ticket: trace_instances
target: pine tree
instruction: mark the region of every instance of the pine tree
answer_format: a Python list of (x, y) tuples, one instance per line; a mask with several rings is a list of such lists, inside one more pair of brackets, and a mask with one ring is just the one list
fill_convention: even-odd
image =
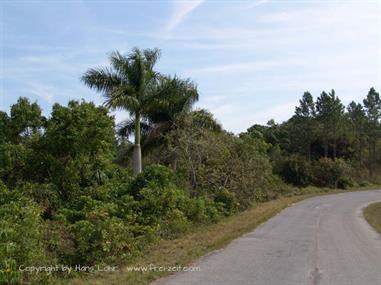
[(311, 94), (308, 91), (303, 94), (302, 100), (299, 100), (299, 106), (295, 107), (294, 126), (290, 131), (293, 131), (297, 133), (295, 137), (300, 141), (296, 145), (301, 145), (305, 152), (306, 156), (309, 161), (311, 160), (311, 146), (315, 139), (316, 131), (316, 123), (315, 119), (316, 113), (315, 103)]
[(328, 158), (329, 146), (331, 143), (332, 147), (332, 155), (335, 160), (337, 153), (337, 140), (341, 137), (343, 129), (342, 128), (344, 120), (344, 110), (345, 108), (340, 99), (336, 95), (334, 89), (328, 94), (324, 91), (317, 100), (316, 104), (317, 118), (321, 125), (320, 134), (324, 144), (324, 156)]
[(380, 136), (380, 129), (381, 107), (381, 102), (379, 94), (372, 86), (367, 95), (366, 99), (363, 100), (367, 121), (367, 125), (366, 129), (368, 141), (368, 163), (369, 173), (371, 177), (373, 175), (374, 167), (374, 163), (376, 155), (376, 144), (377, 140)]
[(351, 127), (355, 143), (355, 152), (356, 158), (361, 165), (363, 160), (362, 153), (363, 148), (366, 137), (366, 124), (367, 120), (363, 106), (359, 103), (352, 101), (347, 108), (348, 113), (347, 114)]

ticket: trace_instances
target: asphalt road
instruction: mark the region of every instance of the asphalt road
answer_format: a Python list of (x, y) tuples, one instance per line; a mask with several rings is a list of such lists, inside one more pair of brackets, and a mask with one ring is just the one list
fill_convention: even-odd
[(201, 267), (199, 272), (182, 272), (159, 281), (153, 284), (180, 285), (243, 285), (247, 284), (262, 285), (300, 285), (304, 284), (319, 285), (381, 285), (381, 237), (363, 218), (362, 209), (371, 202), (381, 200), (381, 190), (376, 191), (354, 192), (311, 198), (298, 203), (284, 210), (279, 214), (260, 226), (256, 230), (237, 239), (224, 249), (213, 252), (192, 265)]

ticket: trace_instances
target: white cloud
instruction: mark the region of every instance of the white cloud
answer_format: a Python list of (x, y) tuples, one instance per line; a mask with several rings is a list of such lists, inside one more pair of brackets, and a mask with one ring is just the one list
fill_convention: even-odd
[(190, 1), (176, 1), (174, 4), (172, 13), (168, 21), (165, 26), (164, 31), (167, 33), (169, 33), (175, 29), (180, 23), (184, 21), (187, 16), (195, 9), (202, 4), (205, 0), (194, 0)]
[[(306, 1), (272, 1), (261, 0), (240, 2), (226, 1), (205, 3), (202, 11), (211, 13), (197, 13), (197, 21), (188, 18), (204, 1), (174, 1), (167, 19), (161, 28), (163, 32), (154, 34), (155, 29), (142, 30), (111, 25), (102, 28), (92, 22), (82, 28), (86, 39), (73, 46), (67, 44), (42, 46), (16, 45), (17, 57), (5, 59), (5, 67), (0, 72), (0, 77), (19, 82), (27, 91), (29, 82), (42, 83), (38, 90), (35, 86), (28, 91), (49, 101), (68, 93), (74, 98), (88, 94), (88, 98), (102, 101), (101, 96), (83, 86), (78, 79), (87, 68), (99, 65), (108, 65), (106, 52), (121, 47), (125, 49), (133, 43), (159, 46), (165, 53), (160, 61), (170, 73), (179, 72), (196, 80), (202, 95), (197, 107), (205, 107), (213, 111), (227, 129), (235, 132), (243, 130), (255, 123), (266, 123), (271, 117), (279, 121), (288, 117), (293, 111), (303, 91), (310, 90), (315, 97), (323, 90), (334, 88), (345, 103), (352, 99), (360, 101), (372, 85), (379, 91), (381, 87), (381, 7), (376, 1)], [(66, 90), (70, 84), (79, 84), (83, 89)], [(126, 115), (117, 113), (116, 118), (119, 122)], [(12, 41), (0, 44), (8, 48)], [(182, 25), (187, 18), (192, 25)], [(61, 89), (49, 88), (58, 83)], [(54, 74), (54, 80), (48, 77)], [(164, 15), (157, 15), (160, 20)]]
[(232, 17), (237, 21), (222, 22), (217, 26), (212, 24), (208, 25), (197, 23), (178, 34), (174, 33), (171, 37), (172, 43), (176, 46), (203, 49), (245, 48), (249, 49), (268, 48), (273, 49), (282, 46), (292, 47), (301, 44), (317, 45), (321, 44), (325, 45), (324, 41), (329, 41), (333, 43), (344, 42), (359, 43), (364, 39), (378, 36), (377, 31), (381, 30), (377, 25), (380, 21), (380, 10), (381, 6), (377, 6), (375, 2), (354, 3), (336, 2), (328, 2), (323, 5), (304, 6), (299, 9), (287, 9), (283, 11), (264, 11), (251, 16), (250, 24), (242, 25), (235, 25), (241, 22), (239, 18), (245, 19), (252, 11), (241, 11)]
[(54, 96), (60, 93), (60, 92), (57, 88), (38, 82), (30, 81), (32, 82), (28, 82), (28, 84), (27, 88), (21, 90), (21, 91), (26, 93), (27, 94), (31, 94), (35, 96), (39, 97), (51, 104), (54, 103)]
[(267, 3), (270, 1), (268, 0), (258, 0), (260, 1), (255, 1), (249, 4), (244, 8), (246, 9), (251, 9)]
[(199, 68), (188, 70), (190, 74), (209, 74), (207, 75), (216, 74), (230, 73), (243, 72), (251, 72), (284, 66), (287, 67), (294, 67), (299, 65), (300, 66), (303, 62), (297, 58), (290, 58), (292, 59), (272, 60), (261, 60), (245, 62), (234, 63), (230, 63), (218, 65)]

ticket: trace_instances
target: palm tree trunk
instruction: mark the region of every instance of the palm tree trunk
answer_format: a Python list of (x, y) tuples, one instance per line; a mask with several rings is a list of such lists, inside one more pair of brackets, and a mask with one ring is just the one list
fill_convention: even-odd
[(133, 162), (132, 160), (133, 168), (133, 173), (135, 176), (142, 172), (142, 164), (141, 149), (140, 142), (141, 138), (140, 121), (140, 114), (141, 113), (137, 112), (135, 118), (135, 143), (133, 151)]

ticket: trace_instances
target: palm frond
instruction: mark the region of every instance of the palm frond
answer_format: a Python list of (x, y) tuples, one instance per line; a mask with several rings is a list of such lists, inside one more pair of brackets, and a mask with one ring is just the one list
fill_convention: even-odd
[(157, 61), (160, 57), (161, 55), (161, 51), (157, 48), (153, 48), (155, 49), (145, 49), (143, 52), (145, 60), (146, 65), (146, 69), (149, 70), (153, 69), (153, 68)]
[(133, 87), (127, 86), (119, 86), (112, 89), (111, 92), (104, 94), (105, 99), (104, 105), (109, 108), (116, 109), (125, 109), (134, 112), (140, 110), (141, 103), (139, 101), (136, 97), (135, 95), (136, 93)]
[(127, 76), (129, 71), (130, 65), (128, 58), (124, 56), (118, 51), (115, 51), (111, 53), (109, 58), (110, 60), (111, 65), (119, 74), (122, 77), (127, 81), (128, 81), (128, 77)]
[[(134, 133), (135, 129), (135, 120), (134, 118), (130, 118), (121, 122), (117, 125), (117, 135), (121, 137), (127, 138)], [(151, 128), (150, 124), (145, 120), (144, 120), (142, 121), (141, 122), (141, 127), (142, 137), (144, 138), (149, 132)]]
[(126, 71), (128, 79), (131, 85), (135, 86), (135, 88), (137, 91), (137, 95), (141, 94), (143, 90), (142, 90), (146, 82), (145, 78), (145, 74), (146, 70), (145, 71), (144, 57), (142, 54), (141, 50), (137, 48), (133, 48), (132, 52), (126, 57), (126, 59), (129, 63), (129, 67)]
[(146, 97), (144, 98), (145, 106), (148, 106), (145, 110), (146, 114), (155, 122), (163, 120), (173, 120), (175, 115), (182, 112), (188, 112), (196, 101), (198, 100), (198, 94), (196, 86), (189, 80), (183, 80), (177, 77), (161, 76), (158, 79), (158, 83), (151, 87), (146, 93)]
[(108, 68), (104, 67), (100, 67), (98, 68), (91, 68), (81, 77), (81, 81), (91, 88), (96, 90), (100, 92), (109, 93), (115, 86), (123, 85), (123, 79), (116, 73), (112, 70)]

